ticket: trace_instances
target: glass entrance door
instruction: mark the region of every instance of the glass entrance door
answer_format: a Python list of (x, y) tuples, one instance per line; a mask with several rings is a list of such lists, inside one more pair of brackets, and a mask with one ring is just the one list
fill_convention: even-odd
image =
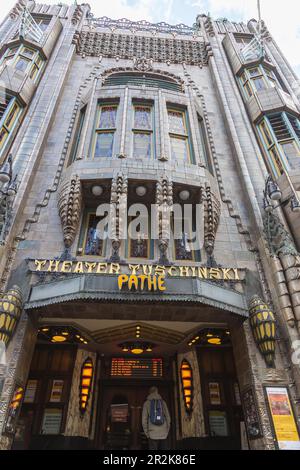
[[(137, 382), (133, 384), (127, 385), (118, 381), (118, 383), (103, 386), (103, 400), (100, 406), (100, 414), (99, 418), (100, 426), (100, 448), (108, 450), (139, 450), (148, 448), (148, 443), (142, 427), (142, 411), (143, 405), (148, 395), (151, 384), (145, 386), (145, 383)], [(170, 410), (170, 405), (169, 387), (164, 385), (159, 386), (159, 392)], [(171, 445), (171, 436), (169, 436), (170, 442)]]

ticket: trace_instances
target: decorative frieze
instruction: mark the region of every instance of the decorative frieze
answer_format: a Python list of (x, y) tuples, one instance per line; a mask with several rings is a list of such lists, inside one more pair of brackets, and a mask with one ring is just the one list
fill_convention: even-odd
[(58, 207), (62, 225), (64, 237), (64, 243), (67, 248), (71, 247), (74, 241), (78, 228), (81, 215), (82, 203), (82, 195), (81, 182), (79, 177), (76, 175), (70, 178), (62, 183), (60, 190), (58, 202)]
[(157, 183), (156, 188), (156, 203), (158, 219), (158, 231), (159, 237), (158, 244), (160, 252), (160, 263), (165, 264), (168, 262), (167, 253), (169, 245), (170, 235), (170, 217), (173, 204), (173, 185), (171, 181), (166, 177), (162, 177)]
[(156, 62), (184, 63), (188, 65), (207, 65), (207, 56), (206, 45), (203, 39), (189, 39), (191, 40), (169, 38), (153, 37), (145, 37), (137, 35), (132, 35), (108, 33), (103, 33), (91, 31), (85, 31), (79, 32), (77, 31), (74, 36), (73, 41), (76, 45), (77, 53), (83, 56), (105, 57), (122, 59), (149, 60)]
[(212, 192), (210, 187), (206, 186), (203, 194), (204, 198), (204, 247), (208, 255), (211, 256), (214, 250), (215, 240), (219, 224), (221, 208), (220, 202), (216, 195)]
[(272, 257), (272, 262), (275, 268), (273, 272), (278, 289), (279, 300), (282, 307), (284, 318), (292, 328), (297, 321), (300, 326), (300, 255), (297, 251), (293, 241), (290, 235), (278, 218), (274, 213), (267, 213), (264, 217), (264, 230), (270, 253)]
[(126, 176), (120, 173), (112, 180), (111, 193), (111, 212), (110, 216), (111, 232), (111, 236), (113, 252), (111, 259), (113, 261), (117, 261), (120, 259), (119, 255), (119, 251), (124, 232), (127, 228), (126, 223), (127, 202), (128, 184), (128, 180)]

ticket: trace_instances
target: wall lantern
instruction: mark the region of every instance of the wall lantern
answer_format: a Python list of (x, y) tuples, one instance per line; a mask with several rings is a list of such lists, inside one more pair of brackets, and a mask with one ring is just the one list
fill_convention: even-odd
[(83, 416), (87, 408), (89, 399), (91, 394), (93, 375), (94, 366), (91, 358), (89, 356), (82, 365), (80, 377), (79, 394), (79, 407), (81, 415)]
[(14, 287), (6, 292), (0, 299), (0, 341), (4, 342), (5, 346), (7, 346), (12, 337), (14, 333), (19, 319), (21, 315), (22, 307), (22, 294), (20, 289), (15, 285)]
[(189, 414), (191, 414), (193, 410), (193, 393), (194, 395), (193, 386), (193, 371), (191, 366), (189, 362), (185, 359), (184, 359), (181, 364), (180, 371), (182, 390), (184, 401), (186, 412)]
[(255, 341), (259, 350), (263, 356), (268, 367), (274, 367), (276, 335), (276, 321), (273, 313), (267, 303), (262, 300), (259, 296), (254, 296), (251, 300), (249, 306), (250, 318), (249, 318), (251, 327)]

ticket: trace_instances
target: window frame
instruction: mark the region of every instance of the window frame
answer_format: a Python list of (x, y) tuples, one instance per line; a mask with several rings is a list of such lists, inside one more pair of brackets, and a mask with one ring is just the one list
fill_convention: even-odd
[(103, 241), (102, 255), (85, 254), (85, 249), (87, 240), (88, 232), (90, 225), (89, 223), (92, 216), (97, 217), (96, 209), (85, 209), (82, 220), (80, 233), (78, 242), (77, 251), (77, 256), (79, 257), (98, 258), (103, 259), (106, 257), (108, 241), (107, 237)]
[[(98, 102), (94, 128), (94, 135), (91, 154), (90, 155), (91, 160), (106, 158), (113, 158), (114, 154), (115, 142), (115, 138), (117, 130), (117, 125), (113, 128), (114, 127), (108, 128), (102, 128), (96, 126), (98, 125), (100, 126), (101, 113), (103, 112), (103, 108), (108, 108), (110, 107), (115, 108), (116, 112), (115, 119), (115, 124), (117, 124), (118, 113), (119, 103), (113, 102)], [(104, 156), (95, 156), (97, 144), (98, 135), (103, 134), (113, 134), (112, 151), (110, 157)]]
[[(3, 143), (0, 143), (0, 160), (7, 147), (11, 137), (13, 135), (14, 131), (17, 126), (18, 121), (22, 113), (23, 109), (16, 97), (11, 96), (5, 111), (0, 121), (0, 133), (4, 129), (7, 134), (7, 136)], [(12, 121), (7, 125), (6, 123), (9, 118), (12, 111), (15, 106), (17, 107), (17, 111), (13, 117)]]
[[(242, 73), (238, 79), (240, 87), (242, 90), (243, 94), (247, 101), (259, 91), (263, 89), (267, 90), (268, 89), (276, 87), (282, 90), (282, 87), (274, 71), (270, 68), (261, 64), (255, 66), (249, 67), (244, 69)], [(258, 89), (254, 82), (260, 79), (262, 79), (264, 84), (264, 88)], [(257, 69), (257, 73), (251, 75), (251, 71), (253, 71)]]
[[(284, 145), (289, 143), (293, 144), (299, 155), (299, 164), (300, 162), (300, 141), (289, 119), (289, 113), (282, 112), (280, 113), (276, 113), (265, 116), (257, 125), (258, 132), (263, 146), (269, 158), (273, 172), (278, 177), (293, 168), (284, 150)], [(275, 114), (279, 114), (284, 121), (291, 136), (290, 138), (278, 139), (274, 131), (271, 122), (268, 118)], [(267, 131), (273, 143), (269, 143), (264, 126)], [(300, 131), (300, 123), (298, 117), (296, 124), (298, 125)], [(279, 168), (278, 159), (280, 160), (281, 169)], [(274, 153), (277, 153), (277, 159), (274, 156)]]
[[(11, 66), (15, 68), (16, 71), (19, 71), (29, 76), (35, 84), (38, 81), (43, 70), (46, 62), (42, 56), (39, 50), (37, 50), (32, 47), (25, 44), (18, 44), (20, 45), (10, 47), (6, 50), (1, 60), (1, 65), (4, 64), (7, 59), (11, 60)], [(24, 71), (17, 68), (17, 64), (20, 59), (28, 62), (28, 63)], [(30, 57), (23, 52), (27, 50), (33, 51), (33, 55)], [(33, 70), (37, 70), (37, 73), (33, 75)], [(15, 50), (14, 54), (10, 54), (10, 51)]]
[(127, 225), (127, 238), (125, 242), (125, 258), (129, 260), (138, 260), (143, 261), (147, 260), (150, 261), (155, 258), (154, 257), (154, 240), (151, 239), (151, 217), (149, 212), (148, 221), (148, 238), (144, 240), (148, 241), (147, 242), (147, 258), (143, 257), (133, 257), (131, 251), (131, 240), (132, 240), (129, 235), (128, 229), (129, 225), (132, 221), (136, 219), (136, 216), (128, 216)]
[[(132, 158), (137, 159), (147, 160), (155, 158), (155, 139), (154, 124), (155, 126), (154, 119), (154, 108), (153, 103), (150, 104), (141, 102), (133, 101), (132, 106), (132, 145), (131, 150), (132, 148), (131, 154)], [(134, 152), (135, 136), (136, 134), (149, 135), (150, 137), (150, 155), (147, 157), (135, 156)], [(151, 128), (148, 129), (136, 127), (135, 124), (135, 116), (136, 108), (148, 108), (150, 111), (150, 116)]]
[[(169, 139), (171, 154), (171, 160), (173, 160), (172, 139), (184, 140), (186, 144), (187, 152), (187, 159), (183, 160), (176, 158), (174, 161), (186, 163), (190, 164), (194, 164), (194, 158), (192, 149), (191, 145), (191, 136), (189, 124), (188, 120), (187, 109), (186, 109), (172, 105), (168, 106), (167, 105), (168, 123), (168, 129)], [(184, 125), (185, 133), (183, 134), (176, 133), (171, 131), (170, 125), (169, 112), (181, 113), (183, 117), (183, 121)]]

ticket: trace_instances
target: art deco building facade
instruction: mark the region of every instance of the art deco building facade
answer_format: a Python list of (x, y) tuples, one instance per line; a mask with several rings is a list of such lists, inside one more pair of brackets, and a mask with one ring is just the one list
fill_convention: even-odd
[[(255, 19), (246, 25), (199, 15), (194, 26), (159, 24), (93, 17), (89, 5), (49, 5), (20, 0), (0, 26), (0, 175), (1, 185), (0, 228), (0, 328), (1, 352), (0, 379), (0, 449), (142, 449), (148, 447), (141, 425), (141, 408), (151, 385), (157, 385), (173, 417), (168, 446), (173, 449), (198, 449), (245, 448), (256, 449), (299, 448), (300, 381), (299, 366), (300, 299), (300, 227), (299, 204), (300, 178), (300, 82), (263, 23), (261, 36)], [(126, 225), (132, 223), (140, 205), (149, 209), (149, 220), (156, 218), (158, 238), (151, 235), (149, 224), (134, 237), (123, 238), (124, 216), (129, 209)], [(152, 206), (162, 215), (176, 207), (190, 206), (192, 215), (175, 238), (175, 215), (168, 219), (151, 215)], [(113, 228), (108, 237), (100, 236), (99, 224), (105, 217), (106, 206)], [(199, 207), (201, 243), (196, 249), (191, 242)]]

